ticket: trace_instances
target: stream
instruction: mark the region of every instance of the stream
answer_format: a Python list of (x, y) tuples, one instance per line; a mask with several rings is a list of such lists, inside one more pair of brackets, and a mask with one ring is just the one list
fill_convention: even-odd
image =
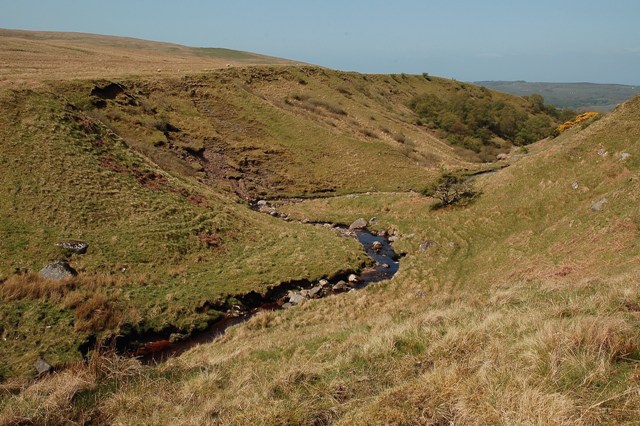
[[(124, 350), (128, 353), (139, 358), (144, 364), (154, 364), (179, 355), (198, 345), (211, 342), (224, 333), (227, 328), (246, 321), (258, 312), (293, 308), (303, 300), (324, 298), (332, 295), (364, 288), (370, 284), (392, 278), (399, 269), (399, 257), (394, 251), (385, 233), (378, 235), (364, 228), (350, 230), (348, 226), (325, 223), (310, 223), (309, 226), (318, 226), (332, 229), (344, 237), (356, 238), (362, 245), (366, 253), (372, 260), (372, 266), (366, 267), (358, 275), (352, 271), (340, 273), (327, 279), (316, 282), (305, 280), (281, 283), (263, 295), (253, 292), (235, 298), (242, 302), (243, 308), (228, 310), (221, 319), (210, 325), (206, 330), (195, 333), (183, 339), (174, 341), (165, 337), (145, 342), (136, 350)], [(285, 219), (284, 215), (279, 214), (274, 207), (264, 202), (259, 202), (263, 204), (252, 204), (251, 209)]]

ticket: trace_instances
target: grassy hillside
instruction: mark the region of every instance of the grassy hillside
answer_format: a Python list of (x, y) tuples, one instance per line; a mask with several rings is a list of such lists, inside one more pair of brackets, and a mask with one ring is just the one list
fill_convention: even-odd
[(569, 108), (581, 111), (596, 111), (605, 112), (610, 111), (618, 105), (640, 93), (640, 86), (634, 86), (614, 84), (574, 83), (549, 83), (514, 81), (481, 81), (473, 83), (491, 89), (519, 96), (528, 96), (536, 93), (542, 95), (546, 101), (560, 108)]
[[(343, 220), (360, 215), (377, 215), (379, 228), (397, 228), (401, 236), (395, 247), (408, 253), (396, 278), (358, 292), (307, 303), (289, 311), (262, 313), (245, 324), (230, 329), (225, 336), (158, 367), (142, 367), (131, 360), (107, 358), (88, 367), (62, 372), (5, 401), (3, 419), (82, 419), (89, 415), (105, 423), (206, 424), (436, 424), (440, 423), (633, 424), (640, 409), (638, 309), (639, 298), (637, 180), (640, 99), (636, 99), (586, 129), (572, 129), (554, 140), (531, 146), (529, 154), (502, 171), (476, 178), (474, 185), (483, 194), (467, 208), (429, 209), (436, 201), (409, 194), (374, 194), (307, 201), (283, 207), (293, 214), (312, 219)], [(607, 198), (599, 210), (593, 203)]]
[[(55, 73), (25, 81), (18, 72), (0, 87), (0, 396), (0, 424), (87, 422), (98, 424), (633, 424), (640, 409), (640, 322), (638, 181), (640, 97), (628, 102), (609, 115), (580, 123), (557, 136), (519, 149), (490, 122), (496, 112), (508, 110), (516, 120), (555, 123), (559, 118), (530, 101), (445, 79), (407, 75), (360, 75), (307, 66), (255, 65), (199, 72), (192, 54), (188, 72), (150, 75), (143, 59), (104, 77), (64, 78)], [(265, 293), (277, 283), (312, 280), (362, 268), (367, 259), (356, 241), (304, 222), (324, 221), (347, 224), (358, 218), (373, 218), (371, 228), (393, 236), (396, 251), (405, 255), (396, 277), (354, 292), (304, 302), (292, 309), (262, 312), (218, 338), (157, 366), (90, 347), (92, 342), (115, 334), (184, 337), (213, 323), (245, 293)], [(469, 183), (478, 195), (466, 204), (437, 209), (437, 200), (419, 194), (443, 172), (474, 173), (491, 169), (498, 171), (473, 177)], [(86, 254), (68, 256), (79, 277), (57, 282), (40, 279), (35, 273), (48, 262), (65, 256), (53, 243), (68, 239), (86, 240), (91, 246)], [(246, 201), (267, 198), (289, 221), (251, 211)], [(482, 140), (480, 152), (443, 139), (464, 131)], [(55, 373), (36, 379), (33, 364), (40, 355), (57, 368)], [(505, 152), (509, 158), (499, 163), (477, 163)], [(485, 121), (477, 113), (488, 104), (492, 115)], [(462, 126), (447, 127), (452, 110)], [(80, 362), (82, 347), (92, 350), (86, 362)]]
[(173, 75), (234, 66), (256, 64), (292, 64), (294, 61), (245, 52), (219, 48), (195, 48), (168, 43), (156, 42), (130, 38), (79, 33), (44, 32), (0, 29), (0, 85), (9, 81), (21, 80), (38, 81), (56, 79), (102, 78), (126, 75)]

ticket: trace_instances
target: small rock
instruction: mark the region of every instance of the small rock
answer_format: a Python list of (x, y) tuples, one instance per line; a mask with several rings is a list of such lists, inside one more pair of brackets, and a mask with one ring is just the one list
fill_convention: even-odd
[(286, 302), (288, 303), (284, 303), (282, 306), (283, 309), (287, 309), (292, 307), (293, 305), (293, 304)]
[(359, 280), (357, 276), (358, 275), (352, 274), (351, 273), (348, 277), (348, 282), (351, 283), (357, 283)]
[(324, 287), (328, 286), (329, 285), (329, 281), (325, 279), (321, 279), (319, 282), (319, 286)]
[(631, 154), (627, 152), (621, 152), (619, 158), (620, 161), (625, 161), (632, 156), (631, 155)]
[(70, 252), (78, 254), (83, 254), (87, 251), (89, 244), (83, 241), (73, 240), (69, 240), (65, 241), (61, 241), (54, 244)]
[(309, 296), (309, 290), (305, 289), (304, 289), (300, 291), (300, 295), (304, 297), (304, 298), (308, 298)]
[(604, 206), (608, 203), (608, 199), (607, 198), (603, 198), (597, 201), (592, 204), (591, 209), (593, 212), (597, 212), (601, 211)]
[(604, 158), (608, 153), (606, 149), (602, 148), (601, 148), (597, 151), (597, 155), (598, 155)]
[(577, 181), (573, 181), (571, 185), (572, 189), (577, 190), (579, 186), (578, 182)]
[(273, 209), (270, 213), (271, 216), (276, 217), (278, 216), (278, 212), (274, 210)]
[(349, 289), (346, 282), (341, 280), (333, 286), (333, 291), (338, 292), (343, 292)]
[(260, 207), (261, 206), (265, 206), (267, 205), (267, 201), (265, 200), (260, 200), (258, 201), (257, 201), (256, 205)]
[(352, 223), (349, 227), (350, 230), (363, 229), (367, 227), (367, 221), (363, 218), (358, 218), (357, 220)]
[(38, 272), (41, 278), (59, 281), (63, 279), (72, 277), (77, 275), (77, 271), (70, 266), (67, 262), (62, 260), (59, 260), (51, 263)]
[(382, 243), (378, 241), (374, 241), (372, 244), (372, 247), (375, 252), (379, 251), (383, 248), (383, 244)]
[(305, 300), (305, 297), (298, 293), (293, 293), (289, 298), (289, 303), (296, 305), (300, 303)]
[(410, 239), (414, 238), (415, 237), (415, 233), (409, 233), (411, 234), (407, 234), (405, 237), (405, 238)]
[(304, 218), (300, 221), (304, 224), (306, 224), (310, 222), (311, 221), (307, 218)]
[(388, 237), (388, 240), (390, 243), (395, 242), (399, 240), (399, 237), (395, 235)]
[(422, 242), (419, 246), (419, 250), (424, 252), (430, 248), (437, 246), (437, 242), (433, 240), (429, 240)]
[(419, 290), (415, 292), (416, 296), (420, 298), (424, 298), (426, 295), (425, 291)]
[(49, 364), (43, 359), (42, 358), (38, 358), (34, 365), (39, 375), (41, 375), (53, 371), (53, 367)]
[(369, 219), (368, 224), (371, 225), (375, 224), (376, 220), (377, 222), (377, 217), (373, 217)]
[(498, 161), (503, 161), (508, 159), (509, 158), (508, 154), (504, 153), (501, 153), (497, 155), (496, 158)]
[(383, 263), (381, 266), (384, 268), (390, 268), (390, 265), (386, 263)]
[(316, 298), (320, 296), (323, 289), (321, 286), (317, 286), (310, 289), (309, 288), (308, 294), (310, 298)]
[(382, 230), (378, 231), (377, 235), (381, 237), (387, 237), (388, 235), (388, 234), (387, 230)]

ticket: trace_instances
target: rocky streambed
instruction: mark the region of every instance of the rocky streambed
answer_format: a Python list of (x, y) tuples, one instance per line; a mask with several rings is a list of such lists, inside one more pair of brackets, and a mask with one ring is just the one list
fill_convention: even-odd
[[(394, 251), (389, 241), (395, 239), (385, 231), (371, 232), (367, 228), (375, 219), (366, 220), (362, 217), (349, 225), (300, 221), (309, 225), (330, 229), (346, 238), (356, 238), (362, 245), (364, 250), (371, 260), (368, 266), (359, 271), (343, 271), (316, 282), (305, 280), (284, 282), (272, 288), (264, 294), (253, 292), (243, 295), (234, 296), (235, 304), (231, 306), (212, 306), (213, 309), (225, 311), (224, 315), (205, 330), (175, 342), (172, 338), (139, 339), (129, 339), (119, 342), (122, 349), (148, 363), (154, 363), (176, 356), (197, 345), (213, 341), (231, 326), (244, 322), (259, 312), (267, 310), (289, 309), (309, 299), (316, 299), (361, 289), (372, 283), (392, 278), (399, 269), (399, 257)], [(252, 209), (279, 218), (290, 221), (286, 215), (279, 213), (274, 205), (266, 201), (262, 200), (250, 205)], [(131, 344), (134, 340), (138, 342), (148, 340), (135, 350), (131, 349)]]

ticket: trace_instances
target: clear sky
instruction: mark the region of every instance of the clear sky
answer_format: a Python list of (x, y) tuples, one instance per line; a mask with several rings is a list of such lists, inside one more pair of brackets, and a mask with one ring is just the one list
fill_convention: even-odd
[(427, 73), (466, 81), (489, 80), (511, 80), (640, 84), (640, 0), (450, 0), (446, 1), (426, 0), (210, 0), (0, 0), (0, 24), (1, 28), (85, 32), (125, 36), (205, 47), (223, 47), (268, 54), (345, 70), (378, 73)]

